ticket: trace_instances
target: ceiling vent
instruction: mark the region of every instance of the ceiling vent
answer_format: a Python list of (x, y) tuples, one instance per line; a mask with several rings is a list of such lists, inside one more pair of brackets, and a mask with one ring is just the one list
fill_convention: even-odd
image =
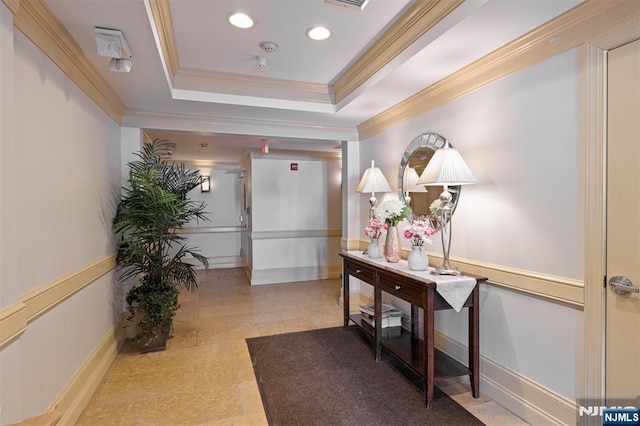
[(325, 3), (343, 7), (362, 11), (367, 5), (369, 0), (325, 0)]

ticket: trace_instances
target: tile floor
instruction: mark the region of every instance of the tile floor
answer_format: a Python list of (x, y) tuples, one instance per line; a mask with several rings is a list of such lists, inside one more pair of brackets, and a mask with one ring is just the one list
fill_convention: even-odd
[[(251, 287), (242, 269), (217, 269), (201, 274), (198, 292), (180, 295), (181, 306), (174, 321), (174, 337), (168, 341), (167, 351), (144, 354), (122, 352), (117, 357), (77, 423), (82, 426), (119, 425), (267, 425), (249, 355), (244, 338), (338, 326), (342, 324), (342, 310), (338, 303), (341, 285), (340, 279), (257, 286)], [(483, 395), (478, 400), (471, 397), (468, 384), (464, 379), (450, 379), (436, 383), (439, 387), (487, 425), (526, 425), (526, 423)]]

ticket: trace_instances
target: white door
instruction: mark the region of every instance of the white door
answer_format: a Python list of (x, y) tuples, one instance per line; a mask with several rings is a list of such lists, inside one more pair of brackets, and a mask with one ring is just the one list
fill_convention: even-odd
[(605, 392), (607, 405), (617, 405), (623, 402), (636, 407), (640, 407), (640, 292), (617, 292), (611, 286), (612, 277), (627, 277), (617, 279), (622, 285), (632, 283), (637, 291), (640, 286), (640, 39), (610, 51), (608, 57), (608, 102), (607, 189), (607, 252), (606, 329), (606, 349)]

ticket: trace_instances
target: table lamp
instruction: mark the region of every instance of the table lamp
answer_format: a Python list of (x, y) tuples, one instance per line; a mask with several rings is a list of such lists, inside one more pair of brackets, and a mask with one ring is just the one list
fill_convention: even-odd
[(370, 168), (366, 169), (357, 188), (357, 192), (366, 193), (371, 193), (371, 196), (369, 200), (370, 206), (369, 215), (369, 219), (374, 218), (374, 208), (377, 201), (375, 194), (377, 192), (390, 192), (391, 190), (390, 185), (379, 168), (374, 166), (374, 162), (372, 159)]
[(443, 185), (444, 189), (440, 196), (440, 219), (441, 237), (443, 248), (443, 263), (430, 273), (437, 275), (460, 275), (457, 267), (450, 265), (449, 256), (452, 230), (451, 221), (451, 217), (453, 205), (451, 202), (452, 196), (448, 190), (448, 186), (453, 186), (471, 184), (475, 184), (477, 180), (457, 150), (451, 147), (447, 139), (444, 147), (437, 150), (416, 183), (420, 185), (435, 186)]

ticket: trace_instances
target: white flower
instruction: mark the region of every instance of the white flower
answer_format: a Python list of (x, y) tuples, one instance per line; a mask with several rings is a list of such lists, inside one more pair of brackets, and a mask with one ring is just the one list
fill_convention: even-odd
[(399, 221), (408, 216), (410, 210), (406, 207), (404, 203), (398, 199), (391, 199), (386, 201), (379, 206), (375, 210), (375, 217), (391, 226), (396, 226)]

